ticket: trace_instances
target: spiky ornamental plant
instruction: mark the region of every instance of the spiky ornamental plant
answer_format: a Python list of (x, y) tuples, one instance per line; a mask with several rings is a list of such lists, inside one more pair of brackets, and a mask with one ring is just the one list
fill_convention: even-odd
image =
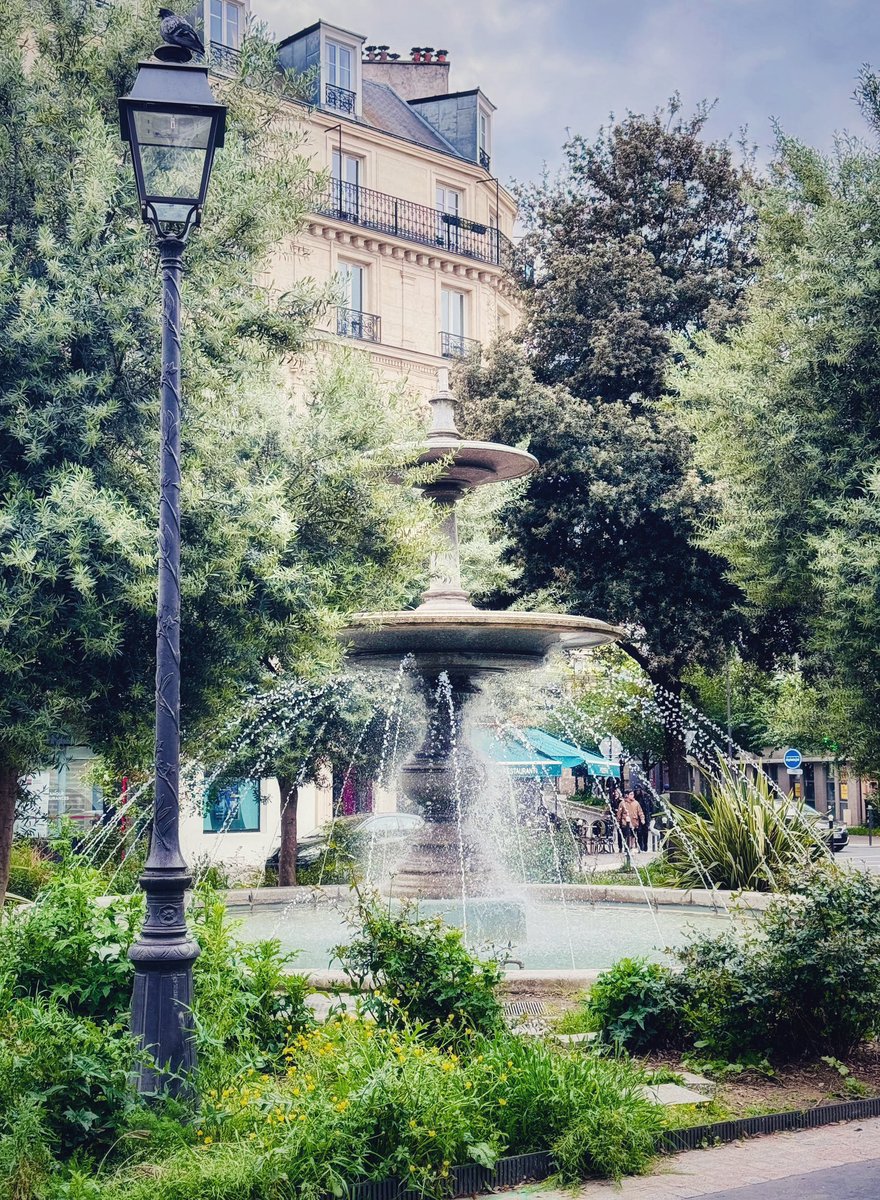
[[(136, 61), (155, 45), (154, 19), (139, 19), (127, 5), (100, 7), (77, 0), (3, 0), (0, 24), (0, 898), (4, 891), (18, 777), (51, 759), (53, 739), (60, 729), (103, 750), (118, 764), (142, 763), (150, 754), (155, 587), (159, 354), (159, 291), (154, 254), (138, 217), (132, 174), (118, 137), (117, 97), (129, 88)], [(385, 483), (383, 458), (363, 459), (385, 427), (335, 370), (298, 416), (288, 400), (284, 358), (300, 350), (319, 297), (311, 290), (276, 296), (264, 284), (271, 254), (298, 229), (314, 184), (270, 44), (257, 33), (243, 44), (241, 77), (215, 85), (230, 108), (227, 144), (218, 156), (205, 223), (189, 246), (184, 294), (183, 601), (183, 711), (189, 736), (235, 701), (242, 684), (261, 676), (270, 662), (295, 670), (333, 656), (329, 634), (339, 609), (394, 600), (421, 558), (420, 518), (406, 492)]]
[(747, 768), (729, 764), (719, 756), (708, 796), (696, 798), (702, 811), (692, 812), (676, 809), (674, 823), (665, 841), (666, 855), (683, 886), (702, 888), (708, 885), (728, 889), (781, 890), (810, 863), (828, 857), (828, 849), (814, 817), (777, 793), (763, 771), (752, 775)]

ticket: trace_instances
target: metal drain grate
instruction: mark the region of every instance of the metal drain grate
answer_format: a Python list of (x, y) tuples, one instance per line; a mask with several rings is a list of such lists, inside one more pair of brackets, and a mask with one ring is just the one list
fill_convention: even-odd
[(536, 1000), (525, 1000), (521, 1001), (513, 1001), (504, 1004), (504, 1010), (505, 1016), (509, 1018), (527, 1015), (539, 1016), (545, 1014), (546, 1008), (543, 1002)]

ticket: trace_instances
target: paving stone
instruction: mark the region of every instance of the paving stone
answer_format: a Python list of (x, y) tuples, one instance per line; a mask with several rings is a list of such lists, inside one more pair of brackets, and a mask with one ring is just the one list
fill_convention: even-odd
[(705, 1104), (711, 1101), (711, 1096), (688, 1087), (675, 1083), (663, 1083), (648, 1086), (643, 1089), (645, 1096), (664, 1106)]

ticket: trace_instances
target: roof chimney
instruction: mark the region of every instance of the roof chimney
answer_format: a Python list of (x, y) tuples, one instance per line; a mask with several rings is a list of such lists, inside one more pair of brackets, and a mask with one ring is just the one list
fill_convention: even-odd
[(364, 80), (384, 84), (390, 87), (404, 100), (420, 99), (428, 97), (447, 95), (449, 91), (449, 73), (450, 67), (447, 50), (435, 50), (431, 47), (411, 47), (408, 58), (389, 53), (388, 46), (371, 46), (366, 48), (362, 69)]

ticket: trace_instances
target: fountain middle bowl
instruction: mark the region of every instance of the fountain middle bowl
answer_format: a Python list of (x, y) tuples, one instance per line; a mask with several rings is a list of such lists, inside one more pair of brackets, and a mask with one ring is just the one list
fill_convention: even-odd
[(592, 647), (625, 637), (623, 629), (597, 619), (572, 615), (523, 612), (514, 610), (496, 611), (451, 606), (448, 611), (425, 607), (413, 610), (356, 614), (338, 636), (348, 647), (348, 657), (356, 663), (373, 667), (391, 667), (410, 654), (418, 670), (425, 673), (464, 669), (473, 677), (526, 668), (539, 668), (554, 648), (566, 650)]

